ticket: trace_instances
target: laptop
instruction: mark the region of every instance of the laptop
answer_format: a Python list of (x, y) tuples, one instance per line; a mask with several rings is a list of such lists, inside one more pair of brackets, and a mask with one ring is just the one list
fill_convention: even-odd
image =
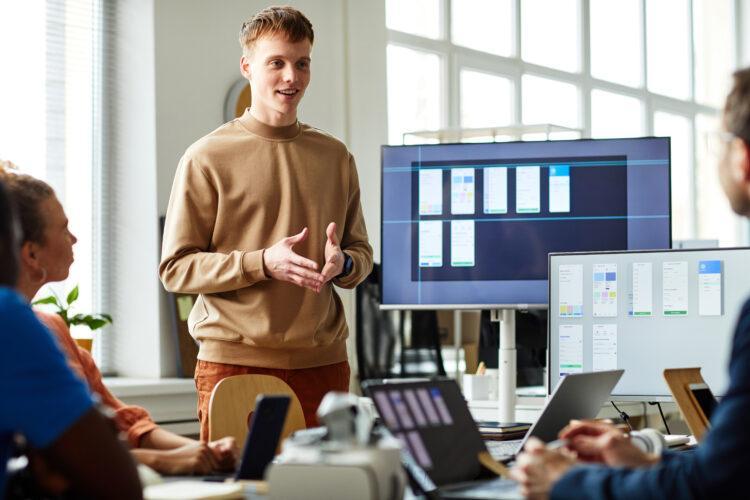
[[(481, 480), (483, 470), (479, 460), (480, 453), (488, 451), (456, 381), (449, 379), (437, 379), (426, 381), (412, 381), (403, 383), (370, 381), (363, 383), (363, 389), (371, 397), (386, 428), (401, 442), (406, 453), (405, 466), (411, 478), (416, 475), (409, 469), (423, 469), (427, 485), (434, 483), (435, 493), (444, 498), (520, 498), (520, 492), (515, 481), (500, 478)], [(509, 456), (515, 456), (529, 437), (534, 436), (546, 442), (555, 440), (559, 431), (573, 418), (594, 418), (622, 374), (624, 370), (569, 375), (563, 379), (553, 393), (538, 420), (523, 439), (518, 441)]]
[(242, 458), (235, 472), (223, 473), (202, 477), (203, 481), (211, 481), (222, 482), (229, 479), (240, 480), (262, 480), (266, 468), (273, 460), (279, 442), (290, 403), (290, 397), (286, 395), (259, 395), (257, 399), (243, 450)]
[(507, 462), (513, 459), (521, 450), (530, 437), (536, 437), (544, 442), (550, 442), (556, 440), (560, 430), (568, 424), (572, 419), (588, 419), (595, 418), (603, 404), (609, 396), (625, 370), (611, 370), (586, 373), (570, 374), (562, 378), (553, 392), (537, 420), (522, 439), (506, 441), (491, 441), (487, 443), (491, 455), (498, 461)]

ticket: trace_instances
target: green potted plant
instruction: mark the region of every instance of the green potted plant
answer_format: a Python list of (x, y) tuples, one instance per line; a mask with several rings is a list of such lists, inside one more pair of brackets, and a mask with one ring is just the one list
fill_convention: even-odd
[[(31, 305), (49, 305), (54, 306), (55, 311), (65, 322), (68, 327), (81, 325), (86, 327), (93, 332), (113, 322), (112, 317), (108, 314), (103, 313), (81, 314), (83, 313), (73, 314), (73, 305), (77, 300), (79, 296), (79, 287), (77, 284), (68, 294), (64, 303), (53, 291), (51, 295), (34, 301)], [(77, 344), (90, 352), (93, 338), (75, 338)]]

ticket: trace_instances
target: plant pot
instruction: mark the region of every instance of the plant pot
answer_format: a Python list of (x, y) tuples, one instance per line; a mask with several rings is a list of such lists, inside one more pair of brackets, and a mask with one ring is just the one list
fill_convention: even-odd
[(74, 338), (74, 340), (78, 346), (90, 353), (92, 353), (92, 349), (93, 339), (92, 337), (80, 337), (78, 338)]

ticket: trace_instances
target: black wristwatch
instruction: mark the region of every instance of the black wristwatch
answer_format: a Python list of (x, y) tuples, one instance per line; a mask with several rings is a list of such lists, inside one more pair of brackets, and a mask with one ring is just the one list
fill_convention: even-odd
[(353, 260), (349, 254), (343, 252), (345, 257), (342, 272), (335, 278), (341, 278), (345, 277), (350, 274), (353, 268)]

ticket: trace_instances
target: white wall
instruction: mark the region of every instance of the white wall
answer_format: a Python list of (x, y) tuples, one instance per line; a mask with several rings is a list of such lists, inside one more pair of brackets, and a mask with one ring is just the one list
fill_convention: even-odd
[[(241, 53), (237, 38), (241, 23), (270, 2), (254, 0), (133, 0), (131, 10), (139, 10), (146, 21), (130, 19), (132, 36), (123, 40), (132, 43), (119, 51), (117, 64), (125, 80), (117, 88), (129, 97), (121, 104), (133, 115), (127, 118), (128, 127), (118, 137), (118, 149), (130, 148), (121, 154), (120, 164), (136, 166), (133, 176), (123, 180), (127, 184), (121, 196), (144, 200), (135, 210), (136, 214), (118, 214), (118, 221), (144, 221), (145, 226), (116, 239), (125, 261), (117, 270), (116, 296), (120, 297), (112, 309), (120, 318), (143, 312), (137, 324), (117, 324), (117, 353), (114, 364), (118, 373), (136, 376), (167, 376), (175, 373), (175, 352), (167, 306), (157, 276), (158, 254), (158, 231), (154, 229), (159, 215), (165, 214), (175, 170), (180, 156), (191, 143), (222, 124), (226, 93), (239, 76), (238, 66)], [(311, 83), (301, 107), (300, 119), (335, 135), (346, 142), (357, 159), (366, 221), (373, 247), (379, 256), (379, 223), (380, 145), (386, 143), (385, 49), (384, 2), (364, 0), (301, 0), (288, 2), (307, 14), (315, 30)], [(344, 295), (350, 327), (353, 331), (353, 297), (348, 293)], [(123, 298), (141, 290), (148, 291), (136, 304), (128, 305)]]

